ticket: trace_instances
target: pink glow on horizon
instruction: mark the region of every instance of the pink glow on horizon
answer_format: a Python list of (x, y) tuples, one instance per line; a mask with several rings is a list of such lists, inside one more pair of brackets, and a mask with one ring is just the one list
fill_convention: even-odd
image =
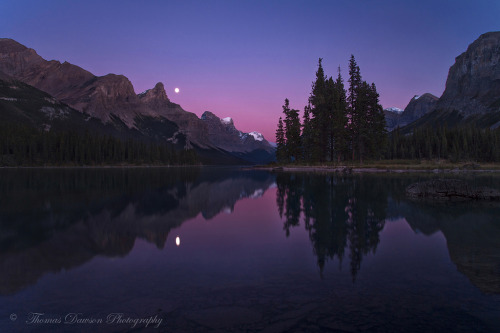
[[(349, 56), (354, 53), (364, 80), (376, 83), (382, 106), (404, 108), (413, 96), (429, 92), (439, 97), (443, 91), (448, 71), (457, 56), (466, 50), (467, 46), (485, 32), (499, 30), (500, 2), (453, 1), (453, 11), (448, 3), (425, 0), (414, 2), (391, 0), (373, 2), (360, 0), (307, 2), (299, 0), (281, 1), (165, 1), (121, 2), (88, 0), (84, 2), (54, 0), (50, 2), (5, 0), (1, 2), (0, 37), (12, 38), (36, 51), (47, 60), (67, 61), (100, 76), (111, 73), (127, 75), (138, 94), (160, 82), (164, 82), (169, 99), (199, 116), (207, 109), (220, 117), (232, 117), (237, 128), (245, 132), (258, 131), (269, 141), (274, 141), (276, 124), (282, 113), (281, 107), (285, 98), (290, 99), (290, 106), (302, 112), (310, 93), (316, 70), (318, 58), (322, 56), (326, 75), (336, 77), (339, 65), (347, 86)], [(179, 94), (174, 93), (175, 86), (181, 90)]]

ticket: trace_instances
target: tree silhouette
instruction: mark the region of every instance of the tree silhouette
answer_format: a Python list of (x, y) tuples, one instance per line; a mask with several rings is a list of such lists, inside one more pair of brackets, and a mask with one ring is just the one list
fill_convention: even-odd
[(337, 259), (340, 266), (348, 248), (351, 270), (351, 274), (354, 282), (360, 268), (363, 257), (372, 252), (374, 253), (380, 240), (378, 235), (384, 226), (387, 203), (387, 196), (379, 179), (366, 179), (348, 178), (335, 175), (314, 175), (282, 173), (277, 176), (277, 203), (280, 216), (284, 217), (284, 228), (287, 238), (293, 227), (297, 227), (300, 223), (301, 215), (310, 239), (320, 272), (321, 277), (327, 261)]

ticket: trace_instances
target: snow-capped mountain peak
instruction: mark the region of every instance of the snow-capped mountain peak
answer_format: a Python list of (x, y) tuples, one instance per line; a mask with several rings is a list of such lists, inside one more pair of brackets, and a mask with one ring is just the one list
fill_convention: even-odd
[(226, 117), (221, 119), (221, 123), (229, 125), (229, 124), (233, 124), (233, 121), (231, 117)]
[(263, 135), (261, 133), (254, 131), (249, 133), (248, 134), (252, 136), (253, 136), (253, 138), (257, 141), (263, 141), (264, 139)]
[(213, 145), (233, 154), (238, 157), (243, 155), (247, 156), (255, 156), (255, 161), (259, 163), (264, 163), (260, 161), (270, 161), (274, 160), (274, 154), (275, 148), (270, 144), (267, 141), (262, 134), (256, 131), (248, 133), (240, 131), (235, 127), (233, 119), (231, 117), (221, 118), (218, 117), (210, 111), (206, 111), (202, 114), (201, 119), (205, 123), (209, 139)]
[(395, 107), (390, 107), (385, 109), (384, 110), (386, 111), (400, 113), (401, 113), (405, 110)]

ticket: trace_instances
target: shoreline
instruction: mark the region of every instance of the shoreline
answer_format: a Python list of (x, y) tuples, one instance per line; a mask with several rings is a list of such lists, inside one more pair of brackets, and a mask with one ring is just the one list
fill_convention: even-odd
[(397, 173), (397, 174), (412, 173), (454, 174), (469, 173), (500, 173), (500, 164), (498, 169), (466, 168), (461, 168), (457, 165), (454, 169), (450, 167), (446, 168), (406, 168), (386, 166), (382, 167), (378, 167), (368, 166), (364, 167), (358, 166), (354, 167), (348, 166), (291, 166), (238, 165), (103, 165), (99, 166), (0, 166), (0, 170), (11, 169), (138, 169), (142, 168), (146, 169), (181, 168), (232, 167), (237, 168), (259, 170), (264, 170), (272, 172), (302, 172), (325, 173), (355, 174), (368, 173)]
[(470, 173), (499, 173), (500, 169), (467, 169), (453, 168), (416, 169), (410, 168), (406, 169), (386, 167), (385, 168), (367, 167), (356, 167), (340, 166), (336, 167), (320, 166), (279, 166), (275, 167), (259, 166), (255, 166), (254, 169), (267, 170), (273, 172), (315, 172), (338, 173), (346, 174), (363, 173), (432, 173), (436, 174), (443, 173), (451, 174)]
[(203, 165), (112, 165), (90, 166), (45, 166), (0, 166), (0, 170), (5, 169), (107, 169), (130, 168), (180, 168), (184, 167), (186, 168), (199, 167), (203, 167)]

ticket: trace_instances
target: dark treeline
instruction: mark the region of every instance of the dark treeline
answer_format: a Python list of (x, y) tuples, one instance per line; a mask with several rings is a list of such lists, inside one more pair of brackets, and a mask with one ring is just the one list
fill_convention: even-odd
[(448, 128), (423, 127), (414, 129), (410, 134), (403, 135), (399, 128), (387, 135), (385, 119), (375, 84), (370, 84), (362, 80), (359, 67), (352, 55), (349, 62), (349, 72), (348, 87), (344, 87), (344, 82), (339, 68), (337, 78), (327, 77), (324, 72), (320, 57), (308, 104), (304, 109), (302, 122), (298, 110), (290, 109), (289, 100), (285, 99), (283, 107), (283, 116), (279, 119), (276, 134), (277, 151), (276, 156), (279, 163), (302, 162), (306, 163), (341, 162), (387, 159), (421, 160), (426, 159), (444, 159), (454, 163), (462, 161), (500, 162), (500, 129), (482, 129), (472, 125)]
[(58, 132), (37, 130), (32, 127), (23, 125), (11, 125), (7, 126), (0, 126), (0, 165), (14, 166), (47, 165), (106, 165), (133, 164), (164, 165), (187, 164), (198, 164), (198, 159), (194, 150), (188, 150), (176, 151), (172, 145), (149, 143), (136, 140), (122, 140), (106, 135), (100, 135), (88, 132), (82, 133), (74, 131), (62, 131)]
[(290, 109), (289, 100), (285, 99), (283, 107), (284, 118), (279, 119), (276, 135), (277, 147), (277, 162), (286, 163), (297, 161), (312, 162), (340, 161), (354, 160), (362, 162), (365, 158), (377, 159), (382, 158), (385, 153), (387, 134), (385, 128), (385, 119), (375, 84), (369, 84), (361, 78), (360, 69), (352, 55), (349, 64), (349, 86), (346, 92), (339, 67), (337, 78), (327, 77), (324, 72), (320, 58), (308, 105), (304, 108), (303, 121), (300, 121), (298, 110)]
[(500, 161), (500, 130), (481, 129), (469, 126), (449, 129), (445, 127), (435, 128), (425, 128), (415, 129), (410, 135), (401, 135), (399, 128), (391, 132), (386, 157), (389, 159), (447, 159), (453, 162), (468, 160), (469, 161), (496, 162)]
[(375, 252), (380, 241), (379, 234), (384, 227), (387, 212), (388, 196), (385, 179), (378, 177), (368, 177), (364, 179), (360, 179), (349, 177), (341, 177), (331, 174), (326, 176), (288, 173), (278, 173), (276, 178), (277, 188), (277, 205), (280, 216), (284, 219), (284, 229), (287, 236), (291, 233), (293, 228), (298, 227), (302, 219), (309, 236), (321, 275), (327, 261), (336, 259), (340, 265), (345, 258), (349, 257), (351, 274), (354, 281), (360, 268), (363, 257)]

